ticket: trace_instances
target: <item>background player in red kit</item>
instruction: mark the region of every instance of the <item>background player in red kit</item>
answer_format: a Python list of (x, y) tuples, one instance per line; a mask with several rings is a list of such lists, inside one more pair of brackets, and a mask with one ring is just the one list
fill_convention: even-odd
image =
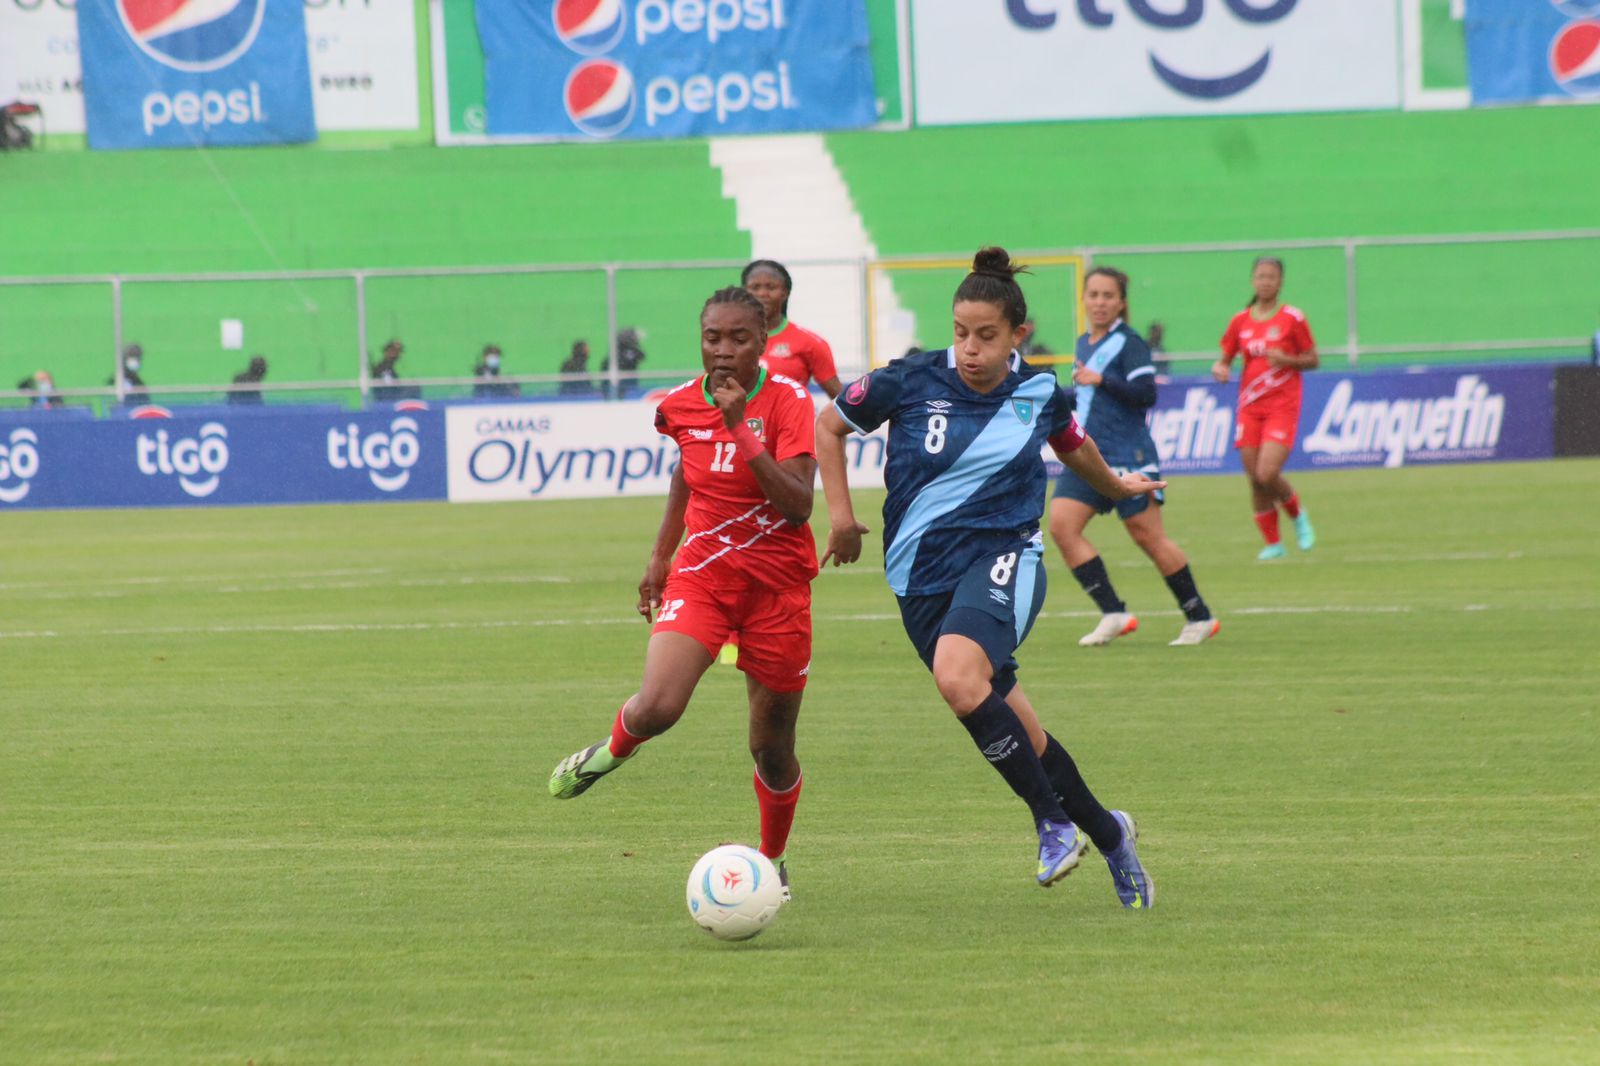
[(556, 798), (575, 798), (631, 757), (641, 743), (670, 729), (680, 719), (696, 686), (731, 633), (740, 634), (738, 667), (747, 674), (750, 749), (756, 764), (754, 783), (760, 814), (760, 850), (777, 864), (788, 898), (786, 847), (802, 777), (795, 753), (795, 727), (811, 655), (810, 583), (819, 570), (809, 525), (815, 472), (814, 411), (808, 393), (798, 382), (770, 374), (759, 362), (766, 338), (762, 303), (741, 287), (714, 292), (701, 313), (703, 375), (675, 388), (657, 407), (656, 428), (681, 448), (660, 527), (640, 586), (637, 610), (653, 624), (641, 686), (618, 711), (609, 738), (568, 756), (553, 771), (548, 788)]
[(1280, 505), (1295, 524), (1298, 548), (1310, 551), (1316, 539), (1310, 518), (1281, 471), (1294, 444), (1300, 411), (1303, 371), (1316, 369), (1319, 361), (1307, 319), (1298, 308), (1277, 301), (1285, 275), (1282, 260), (1263, 256), (1254, 261), (1251, 278), (1254, 292), (1251, 303), (1232, 318), (1221, 340), (1222, 357), (1211, 369), (1216, 381), (1227, 383), (1232, 359), (1241, 352), (1245, 356), (1239, 391), (1235, 444), (1250, 485), (1255, 520), (1266, 543), (1257, 558), (1264, 560), (1277, 559), (1286, 554), (1280, 540), (1277, 509)]
[(765, 327), (768, 333), (763, 362), (770, 372), (786, 376), (807, 386), (813, 379), (831, 399), (837, 396), (842, 388), (829, 344), (820, 336), (787, 320), (788, 302), (793, 286), (789, 273), (782, 264), (772, 260), (763, 259), (748, 263), (741, 275), (741, 284), (761, 301), (765, 312)]

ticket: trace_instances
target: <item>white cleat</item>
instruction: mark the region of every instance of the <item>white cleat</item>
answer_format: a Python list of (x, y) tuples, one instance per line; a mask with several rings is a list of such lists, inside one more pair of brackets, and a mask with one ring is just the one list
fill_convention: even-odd
[(1079, 640), (1079, 645), (1087, 647), (1104, 645), (1119, 637), (1134, 633), (1138, 627), (1137, 617), (1127, 612), (1105, 613), (1096, 628)]
[(1214, 636), (1220, 631), (1220, 621), (1214, 618), (1185, 623), (1177, 638), (1169, 642), (1169, 646), (1176, 646), (1197, 645)]

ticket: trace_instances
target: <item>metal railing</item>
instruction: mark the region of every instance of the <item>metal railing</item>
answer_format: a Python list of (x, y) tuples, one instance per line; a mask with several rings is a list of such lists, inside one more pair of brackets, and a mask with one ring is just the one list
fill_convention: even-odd
[[(109, 299), (108, 343), (112, 384), (103, 388), (63, 388), (51, 394), (66, 398), (96, 398), (122, 402), (132, 393), (183, 396), (353, 390), (365, 403), (381, 385), (371, 381), (369, 371), (369, 283), (373, 280), (599, 274), (604, 280), (607, 345), (599, 388), (608, 396), (620, 396), (629, 382), (662, 377), (658, 372), (627, 371), (619, 365), (619, 275), (642, 271), (737, 271), (745, 260), (683, 260), (669, 261), (193, 273), (110, 274), (0, 277), (0, 290), (22, 287), (105, 286)], [(351, 341), (352, 375), (318, 381), (188, 384), (130, 389), (124, 377), (121, 355), (125, 345), (125, 290), (128, 285), (332, 281), (349, 283), (353, 295), (355, 327)], [(1411, 247), (1528, 244), (1583, 241), (1600, 242), (1600, 228), (1559, 231), (1218, 242), (1209, 244), (1100, 246), (1035, 250), (1034, 255), (1077, 255), (1090, 265), (1112, 258), (1138, 256), (1188, 256), (1213, 253), (1269, 253), (1300, 250), (1338, 250), (1344, 261), (1345, 336), (1342, 344), (1324, 350), (1342, 350), (1353, 368), (1366, 356), (1441, 353), (1480, 354), (1588, 349), (1588, 336), (1513, 337), (1365, 345), (1361, 340), (1360, 254), (1363, 249)], [(827, 268), (851, 272), (863, 306), (860, 327), (860, 360), (864, 363), (874, 322), (869, 321), (869, 261), (862, 259), (786, 260), (790, 268)], [(487, 379), (464, 375), (403, 379), (406, 386), (469, 390)], [(589, 380), (589, 375), (535, 374), (497, 377), (495, 383), (542, 386)], [(1214, 350), (1166, 353), (1171, 360), (1214, 358)], [(38, 399), (38, 394), (29, 390), (0, 389), (0, 399)], [(896, 257), (897, 262), (949, 260), (947, 253)], [(865, 369), (842, 360), (846, 371)]]

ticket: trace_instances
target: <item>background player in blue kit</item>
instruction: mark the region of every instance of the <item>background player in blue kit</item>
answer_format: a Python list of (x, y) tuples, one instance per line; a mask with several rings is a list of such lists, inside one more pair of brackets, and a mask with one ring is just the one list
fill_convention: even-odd
[(1048, 887), (1075, 868), (1087, 846), (1086, 834), (1106, 856), (1122, 905), (1139, 909), (1152, 905), (1154, 890), (1133, 849), (1137, 831), (1131, 816), (1104, 808), (1090, 791), (1065, 748), (1045, 731), (1017, 682), (1015, 653), (1038, 615), (1046, 591), (1041, 520), (1046, 482), (1041, 446), (1048, 441), (1065, 464), (1110, 498), (1121, 499), (1164, 487), (1136, 473), (1116, 476), (1075, 423), (1070, 402), (1052, 375), (1030, 368), (1014, 350), (1027, 337), (1025, 298), (1014, 277), (1018, 269), (1002, 248), (984, 248), (954, 296), (954, 343), (949, 349), (908, 356), (855, 381), (819, 418), (816, 445), (832, 525), (823, 562), (850, 563), (859, 558), (864, 527), (854, 518), (847, 478), (843, 437), (889, 423), (884, 514), (885, 570), (910, 638), (944, 698), (987, 759), (1031, 810), (1039, 838), (1038, 884)]
[[(1090, 330), (1077, 339), (1074, 373), (1077, 420), (1116, 472), (1134, 470), (1159, 480), (1158, 453), (1144, 418), (1157, 399), (1156, 372), (1148, 345), (1126, 325), (1128, 276), (1111, 267), (1098, 267), (1086, 274), (1083, 300)], [(1083, 534), (1091, 517), (1115, 509), (1129, 535), (1157, 566), (1187, 620), (1172, 645), (1196, 645), (1216, 634), (1221, 628), (1198, 591), (1184, 553), (1165, 533), (1160, 512), (1165, 499), (1160, 491), (1119, 500), (1109, 497), (1068, 467), (1058, 479), (1049, 514), (1051, 535), (1075, 578), (1103, 612), (1100, 624), (1078, 641), (1081, 646), (1103, 645), (1138, 628), (1138, 621), (1116, 594), (1101, 556)]]

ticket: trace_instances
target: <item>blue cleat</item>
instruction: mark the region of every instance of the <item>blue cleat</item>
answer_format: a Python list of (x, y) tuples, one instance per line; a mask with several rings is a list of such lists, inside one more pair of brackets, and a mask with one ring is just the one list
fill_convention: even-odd
[(1286, 554), (1286, 550), (1281, 543), (1273, 543), (1265, 546), (1258, 554), (1257, 559), (1260, 561), (1270, 561), (1284, 558)]
[(1069, 874), (1076, 868), (1088, 846), (1088, 838), (1072, 822), (1054, 823), (1047, 819), (1039, 824), (1040, 843), (1037, 882), (1042, 887), (1049, 887)]
[(1307, 512), (1302, 508), (1299, 514), (1293, 521), (1295, 528), (1298, 548), (1303, 551), (1309, 551), (1315, 546), (1316, 536)]
[(1154, 906), (1155, 890), (1154, 882), (1146, 873), (1135, 851), (1137, 828), (1133, 818), (1123, 810), (1114, 810), (1110, 812), (1123, 828), (1123, 839), (1116, 848), (1104, 854), (1112, 875), (1117, 896), (1124, 907), (1131, 909), (1148, 909)]

